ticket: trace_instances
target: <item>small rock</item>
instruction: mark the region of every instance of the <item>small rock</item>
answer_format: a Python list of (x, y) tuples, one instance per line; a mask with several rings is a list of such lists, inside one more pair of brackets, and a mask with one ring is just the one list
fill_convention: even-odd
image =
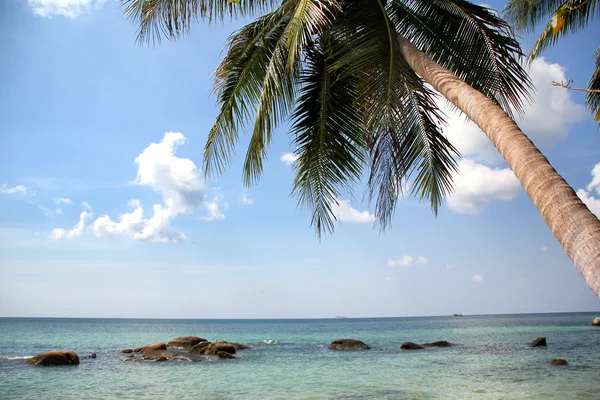
[(406, 342), (402, 344), (400, 348), (402, 349), (409, 350), (413, 350), (424, 349), (425, 347), (415, 343), (411, 342)]
[(592, 323), (592, 326), (600, 326), (600, 317), (598, 317), (594, 319)]
[(123, 349), (118, 352), (122, 353), (133, 353), (134, 351), (133, 349), (129, 348), (127, 349)]
[(96, 353), (92, 353), (92, 354), (86, 356), (80, 357), (83, 359), (93, 359), (97, 358), (97, 357)]
[(566, 360), (562, 359), (552, 359), (551, 364), (554, 365), (566, 365), (568, 364)]
[(536, 347), (547, 346), (546, 337), (544, 336), (542, 336), (537, 338), (531, 343), (531, 347)]
[(367, 350), (371, 348), (368, 345), (361, 341), (353, 339), (341, 339), (333, 341), (328, 348), (332, 350), (350, 350), (354, 351), (361, 350)]
[(421, 346), (426, 347), (447, 347), (451, 346), (451, 343), (447, 341), (436, 341), (434, 342), (429, 343), (425, 343)]
[(71, 351), (59, 350), (51, 351), (38, 354), (28, 359), (26, 363), (33, 365), (51, 366), (64, 365), (78, 365), (80, 362), (79, 356), (75, 353)]
[(154, 351), (163, 350), (167, 350), (167, 347), (165, 343), (156, 343), (154, 344), (134, 349), (133, 348), (133, 352), (138, 353), (142, 353)]

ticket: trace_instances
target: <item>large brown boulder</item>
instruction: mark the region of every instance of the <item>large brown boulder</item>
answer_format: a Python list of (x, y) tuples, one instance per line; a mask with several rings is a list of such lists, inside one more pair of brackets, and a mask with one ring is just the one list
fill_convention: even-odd
[(600, 317), (597, 317), (593, 320), (592, 325), (593, 326), (600, 326)]
[(33, 365), (53, 366), (62, 365), (77, 365), (80, 363), (79, 356), (75, 352), (63, 350), (56, 350), (38, 354), (27, 360), (27, 363)]
[(447, 347), (451, 346), (451, 343), (447, 341), (443, 341), (443, 340), (441, 341), (437, 341), (429, 343), (425, 343), (421, 346), (426, 347)]
[(152, 351), (163, 350), (167, 350), (167, 345), (164, 343), (156, 343), (154, 344), (134, 349), (133, 348), (133, 352), (138, 353), (144, 353)]
[(552, 359), (551, 362), (552, 365), (566, 365), (568, 364), (566, 360), (562, 359)]
[(188, 352), (195, 354), (215, 355), (221, 351), (231, 354), (235, 354), (236, 350), (234, 346), (230, 343), (226, 342), (213, 342), (206, 345), (202, 343), (191, 348)]
[(400, 348), (406, 350), (413, 350), (424, 349), (425, 347), (415, 343), (411, 342), (406, 342), (402, 344)]
[(196, 336), (183, 336), (185, 337), (180, 337), (173, 339), (167, 343), (167, 347), (190, 348), (201, 342), (207, 341), (206, 339)]
[(544, 336), (542, 336), (537, 338), (531, 343), (531, 347), (538, 347), (547, 346), (546, 337)]
[(368, 345), (361, 341), (353, 339), (340, 339), (334, 341), (330, 344), (328, 348), (332, 350), (367, 350), (371, 348)]

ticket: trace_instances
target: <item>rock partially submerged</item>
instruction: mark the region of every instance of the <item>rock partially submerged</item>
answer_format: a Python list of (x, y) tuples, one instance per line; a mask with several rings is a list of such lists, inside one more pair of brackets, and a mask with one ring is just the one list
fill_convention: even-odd
[(218, 357), (193, 354), (183, 351), (161, 350), (157, 350), (155, 351), (147, 351), (140, 357), (135, 357), (134, 354), (129, 354), (121, 359), (122, 361), (129, 362), (151, 362), (174, 361), (197, 362), (205, 362), (216, 361)]
[(134, 351), (133, 349), (129, 348), (125, 349), (123, 349), (118, 352), (122, 353), (133, 353)]
[(411, 342), (406, 342), (402, 344), (400, 348), (406, 350), (415, 350), (424, 349), (425, 347), (421, 345)]
[(150, 345), (133, 349), (133, 352), (138, 353), (143, 353), (152, 351), (163, 350), (167, 350), (167, 345), (164, 343), (156, 343), (151, 345)]
[(447, 341), (441, 340), (442, 341), (437, 341), (429, 343), (425, 343), (421, 346), (426, 347), (447, 347), (451, 346), (451, 343)]
[(531, 343), (531, 347), (542, 347), (547, 346), (546, 337), (544, 336), (542, 336), (537, 338)]
[(564, 359), (552, 359), (551, 362), (552, 365), (568, 365), (568, 362)]
[(328, 348), (332, 350), (350, 350), (354, 351), (359, 350), (367, 350), (371, 348), (368, 345), (361, 341), (353, 339), (341, 339), (333, 341)]
[(207, 341), (206, 339), (196, 336), (184, 336), (173, 339), (167, 343), (167, 347), (186, 348), (190, 348), (196, 345), (201, 342)]
[(597, 317), (593, 320), (592, 325), (593, 326), (600, 326), (600, 317)]
[(28, 359), (26, 363), (33, 365), (51, 366), (68, 365), (78, 365), (80, 362), (79, 356), (75, 352), (63, 350), (56, 350), (38, 354)]
[(189, 353), (196, 354), (215, 355), (219, 352), (225, 352), (231, 354), (236, 354), (236, 348), (231, 343), (225, 342), (201, 342), (201, 343), (193, 347), (189, 351)]

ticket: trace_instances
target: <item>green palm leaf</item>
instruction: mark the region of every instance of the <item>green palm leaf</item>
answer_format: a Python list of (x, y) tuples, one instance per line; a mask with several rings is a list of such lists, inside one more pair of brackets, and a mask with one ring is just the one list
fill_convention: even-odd
[(529, 93), (531, 83), (525, 71), (514, 58), (521, 55), (520, 46), (513, 36), (507, 23), (487, 8), (462, 0), (391, 0), (388, 5), (390, 17), (394, 22), (398, 33), (415, 45), (438, 63), (496, 102), (511, 116), (512, 110), (521, 115), (524, 111), (523, 104), (530, 100)]
[(337, 202), (341, 191), (350, 182), (358, 180), (365, 162), (366, 149), (364, 124), (355, 100), (359, 95), (356, 77), (346, 73), (342, 67), (333, 71), (329, 68), (334, 59), (328, 55), (330, 39), (322, 39), (306, 50), (305, 66), (300, 81), (302, 87), (294, 113), (292, 132), (295, 136), (296, 155), (300, 158), (295, 162), (296, 174), (292, 193), (297, 196), (300, 204), (312, 211), (312, 223), (318, 235), (333, 231), (336, 217), (333, 207)]
[(595, 70), (588, 83), (588, 86), (591, 91), (587, 93), (586, 102), (587, 106), (593, 114), (596, 122), (600, 122), (600, 46), (595, 53)]

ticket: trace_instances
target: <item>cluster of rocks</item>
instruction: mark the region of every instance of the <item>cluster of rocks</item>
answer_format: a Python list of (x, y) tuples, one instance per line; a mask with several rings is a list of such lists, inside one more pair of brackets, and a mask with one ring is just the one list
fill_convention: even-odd
[[(200, 337), (194, 336), (186, 336), (176, 338), (167, 343), (157, 343), (150, 345), (137, 348), (130, 348), (119, 351), (130, 355), (122, 359), (125, 361), (158, 361), (175, 360), (198, 361), (214, 361), (216, 358), (208, 356), (216, 356), (221, 359), (232, 359), (237, 358), (233, 355), (239, 350), (251, 349), (250, 347), (240, 343), (232, 343), (224, 341), (212, 342)], [(142, 354), (138, 357), (136, 354)]]
[[(157, 343), (136, 348), (121, 349), (119, 353), (128, 354), (121, 360), (126, 361), (161, 361), (174, 360), (197, 361), (214, 361), (218, 359), (234, 359), (237, 351), (252, 348), (244, 344), (221, 341), (212, 342), (197, 336), (184, 336), (173, 339), (167, 343)], [(38, 354), (28, 359), (27, 363), (33, 365), (49, 366), (56, 365), (79, 365), (80, 357), (74, 351), (60, 350), (55, 350)], [(355, 339), (337, 339), (327, 347), (332, 350), (344, 350), (356, 351), (372, 349), (366, 343)], [(399, 347), (403, 350), (419, 350), (434, 347), (449, 347), (453, 344), (442, 340), (428, 343), (418, 344), (411, 342), (405, 342)], [(531, 343), (531, 347), (547, 347), (546, 337), (542, 336), (537, 338)], [(559, 359), (551, 359), (551, 365), (568, 365), (567, 360)], [(600, 326), (600, 316), (591, 323), (595, 326)], [(97, 358), (95, 353), (80, 358)]]
[[(351, 351), (368, 350), (372, 348), (362, 341), (353, 339), (338, 339), (331, 343), (328, 348), (332, 350), (344, 350)], [(448, 347), (452, 346), (452, 343), (442, 340), (438, 341), (420, 344), (418, 344), (411, 342), (405, 342), (399, 347), (403, 350), (420, 350), (433, 347)], [(547, 341), (545, 335), (537, 338), (531, 343), (530, 347), (543, 347), (547, 346)], [(560, 359), (551, 359), (551, 365), (568, 365), (567, 361), (559, 358)]]

